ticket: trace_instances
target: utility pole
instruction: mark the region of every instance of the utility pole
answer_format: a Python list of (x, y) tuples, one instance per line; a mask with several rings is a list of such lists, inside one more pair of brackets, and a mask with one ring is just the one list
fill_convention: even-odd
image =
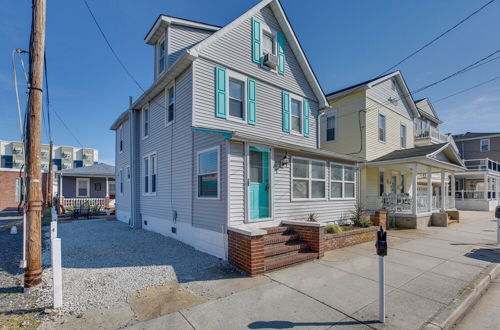
[(30, 73), (28, 127), (26, 134), (28, 135), (27, 166), (27, 182), (28, 192), (27, 215), (27, 239), (26, 243), (27, 255), (27, 266), (25, 270), (24, 282), (24, 286), (28, 288), (40, 284), (42, 279), (41, 248), (41, 212), (42, 208), (41, 193), (41, 164), (40, 160), (41, 144), (42, 100), (45, 36), (45, 24), (46, 0), (32, 0), (32, 25), (30, 51)]

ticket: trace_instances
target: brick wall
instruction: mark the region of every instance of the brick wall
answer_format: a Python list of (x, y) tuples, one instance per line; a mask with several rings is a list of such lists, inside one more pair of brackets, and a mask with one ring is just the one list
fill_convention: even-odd
[(387, 228), (387, 211), (381, 210), (379, 210), (375, 212), (375, 213), (371, 218), (372, 224), (375, 226), (381, 226), (385, 228)]
[(320, 258), (324, 256), (325, 248), (324, 231), (324, 227), (314, 226), (292, 225), (288, 223), (285, 225), (290, 228), (299, 234), (300, 240), (305, 241), (309, 244), (309, 247), (311, 251), (318, 252), (318, 257)]
[(324, 234), (325, 249), (326, 251), (340, 248), (348, 246), (362, 243), (376, 240), (376, 236), (377, 228), (376, 226), (371, 226), (373, 227), (356, 229), (337, 234)]
[[(15, 201), (16, 180), (19, 176), (19, 171), (0, 171), (0, 211), (13, 211), (17, 210), (19, 203)], [(48, 175), (44, 173), (42, 176), (42, 195), (45, 191), (45, 183)]]
[(264, 235), (256, 236), (248, 236), (234, 231), (228, 230), (228, 258), (230, 263), (244, 271), (246, 273), (252, 276), (258, 275), (264, 273), (265, 269), (264, 262)]

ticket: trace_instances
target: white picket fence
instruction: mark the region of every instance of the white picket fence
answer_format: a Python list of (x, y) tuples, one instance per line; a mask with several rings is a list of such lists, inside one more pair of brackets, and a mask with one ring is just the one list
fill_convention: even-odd
[(67, 208), (72, 208), (79, 207), (84, 204), (89, 204), (90, 206), (94, 206), (99, 205), (97, 206), (105, 207), (106, 202), (106, 198), (65, 198), (63, 202), (64, 207)]

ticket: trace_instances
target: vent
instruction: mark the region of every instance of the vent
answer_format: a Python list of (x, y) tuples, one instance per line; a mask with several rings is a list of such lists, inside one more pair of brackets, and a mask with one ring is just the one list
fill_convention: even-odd
[(278, 57), (275, 55), (270, 53), (266, 53), (264, 57), (264, 65), (265, 65), (270, 68), (275, 69), (278, 65)]

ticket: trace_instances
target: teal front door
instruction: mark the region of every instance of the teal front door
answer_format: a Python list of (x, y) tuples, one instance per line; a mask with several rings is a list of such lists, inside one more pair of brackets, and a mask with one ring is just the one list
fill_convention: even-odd
[(269, 165), (270, 161), (270, 149), (252, 146), (249, 146), (249, 212), (250, 220), (257, 220), (271, 217), (270, 216), (270, 175), (269, 171), (270, 167)]

